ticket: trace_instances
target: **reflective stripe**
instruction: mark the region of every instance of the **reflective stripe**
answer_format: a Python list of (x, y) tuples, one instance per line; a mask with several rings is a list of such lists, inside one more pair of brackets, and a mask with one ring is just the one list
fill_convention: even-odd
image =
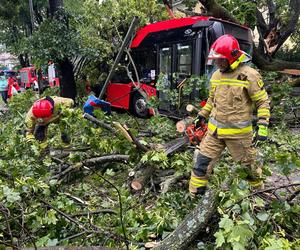
[(214, 94), (216, 87), (216, 85), (212, 84), (211, 83), (211, 87), (209, 93), (209, 97), (212, 97), (213, 93)]
[(250, 82), (248, 81), (239, 80), (234, 78), (221, 78), (220, 80), (216, 80), (212, 79), (211, 82), (212, 83), (217, 85), (218, 83), (223, 82), (228, 82), (237, 83), (246, 84), (250, 84)]
[(247, 88), (249, 85), (249, 81), (245, 81), (234, 79), (230, 79), (224, 78), (220, 80), (211, 80), (211, 81), (212, 86), (224, 85), (235, 86), (239, 86)]
[(207, 103), (206, 104), (203, 108), (204, 110), (211, 111), (213, 107), (211, 107), (213, 106)]
[(191, 184), (197, 187), (199, 187), (206, 186), (208, 182), (208, 180), (199, 179), (199, 178), (192, 176), (190, 182)]
[(225, 85), (234, 86), (238, 86), (247, 88), (248, 86), (249, 85), (240, 83), (228, 82), (221, 82), (217, 85)]
[(217, 129), (217, 134), (220, 135), (229, 135), (246, 134), (252, 132), (252, 125), (251, 125), (247, 127), (241, 128), (219, 128), (215, 126), (215, 125), (210, 122), (208, 124), (208, 128), (211, 132), (215, 132)]
[(221, 81), (232, 82), (242, 83), (246, 84), (250, 84), (250, 82), (248, 81), (241, 80), (229, 78), (221, 78)]
[(225, 124), (227, 123), (222, 123), (216, 120), (212, 117), (210, 117), (209, 122), (213, 124), (215, 126), (219, 128), (244, 128), (249, 126), (253, 124), (252, 123), (251, 121), (247, 121), (236, 123), (231, 123)]
[(260, 91), (254, 95), (251, 96), (251, 100), (254, 101), (263, 100), (268, 98), (267, 92), (264, 90), (262, 90)]
[(230, 65), (230, 68), (233, 70), (237, 68), (241, 62), (242, 62), (246, 59), (246, 55), (244, 54), (242, 54), (237, 60)]
[(258, 109), (257, 114), (258, 117), (270, 117), (270, 110), (265, 108), (261, 108), (263, 109)]

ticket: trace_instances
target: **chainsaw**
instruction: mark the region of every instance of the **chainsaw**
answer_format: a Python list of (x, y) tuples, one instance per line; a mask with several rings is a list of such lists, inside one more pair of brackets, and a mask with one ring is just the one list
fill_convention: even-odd
[[(207, 129), (207, 125), (203, 122), (201, 123), (199, 127), (196, 127), (193, 122), (195, 118), (189, 117), (185, 119), (178, 122), (177, 121), (176, 127), (178, 132), (183, 133), (184, 133), (188, 136), (189, 140), (192, 145), (198, 145), (201, 141), (206, 133)], [(188, 106), (187, 104), (186, 110), (191, 113), (191, 112), (196, 111), (198, 112), (199, 110), (195, 107), (194, 106), (189, 104)]]

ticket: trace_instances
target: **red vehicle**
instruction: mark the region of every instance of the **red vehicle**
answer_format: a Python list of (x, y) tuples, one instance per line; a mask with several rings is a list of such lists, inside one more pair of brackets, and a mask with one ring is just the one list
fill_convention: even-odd
[[(175, 113), (175, 108), (168, 102), (163, 94), (158, 93), (155, 87), (156, 82), (160, 73), (166, 74), (169, 83), (166, 88), (176, 89), (183, 79), (190, 77), (192, 75), (205, 75), (210, 76), (215, 69), (214, 65), (207, 66), (207, 57), (211, 44), (219, 37), (225, 34), (231, 34), (237, 38), (240, 44), (242, 50), (248, 53), (252, 52), (252, 41), (251, 32), (249, 28), (229, 22), (211, 17), (202, 16), (184, 18), (167, 20), (148, 25), (140, 29), (136, 34), (130, 46), (141, 84), (139, 88), (145, 91), (147, 98), (153, 96), (157, 96), (162, 104), (159, 108), (159, 112), (170, 114)], [(146, 117), (151, 113), (146, 104), (144, 97), (136, 90), (137, 82), (134, 83), (128, 79), (127, 74), (116, 72), (114, 77), (108, 85), (106, 92), (107, 100), (114, 107), (130, 110), (136, 115), (140, 117)], [(191, 101), (199, 96), (199, 91), (194, 90), (190, 97)], [(135, 77), (133, 68), (131, 74)], [(177, 78), (173, 77), (176, 72)]]
[(38, 90), (38, 80), (35, 67), (31, 66), (32, 67), (26, 67), (19, 70), (20, 74), (20, 84), (23, 88), (27, 89), (31, 88), (35, 90)]
[[(42, 74), (44, 73), (40, 70), (38, 73), (37, 70), (34, 66), (28, 67), (23, 68), (19, 70), (20, 74), (20, 77), (21, 87), (28, 89), (31, 88), (35, 90), (38, 90), (39, 88), (43, 89), (49, 86), (54, 87), (59, 86), (60, 82), (59, 78), (57, 77), (57, 73), (54, 66), (54, 63), (50, 62), (52, 63), (49, 63), (47, 68), (48, 72), (47, 71), (48, 75)], [(38, 86), (38, 77), (42, 77), (41, 78), (40, 84), (42, 84), (42, 86)]]

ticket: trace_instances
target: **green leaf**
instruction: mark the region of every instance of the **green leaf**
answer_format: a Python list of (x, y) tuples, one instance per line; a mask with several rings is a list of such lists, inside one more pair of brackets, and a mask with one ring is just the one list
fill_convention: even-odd
[(255, 197), (255, 201), (256, 205), (260, 207), (264, 207), (265, 206), (265, 202), (263, 201), (264, 200), (258, 197)]
[(240, 242), (236, 242), (232, 244), (233, 246), (233, 250), (245, 250), (246, 249), (244, 245), (243, 246)]
[(139, 142), (143, 145), (147, 146), (149, 144), (144, 140), (139, 140)]
[(48, 248), (49, 247), (56, 246), (58, 242), (58, 239), (49, 239), (47, 243)]
[(160, 158), (158, 154), (155, 154), (152, 158), (151, 156), (151, 160), (155, 162), (159, 162), (160, 160)]
[(256, 215), (256, 216), (259, 220), (265, 222), (263, 221), (267, 221), (269, 217), (269, 214), (266, 212), (261, 212)]
[(51, 224), (56, 225), (56, 223), (58, 220), (56, 216), (56, 212), (53, 210), (49, 210), (46, 215), (44, 219), (45, 223), (49, 225)]
[(37, 247), (42, 247), (46, 245), (47, 245), (47, 243), (49, 239), (49, 235), (46, 235), (46, 236), (39, 238), (36, 243)]
[(8, 186), (4, 186), (3, 189), (3, 193), (6, 198), (7, 201), (13, 203), (17, 201), (21, 200), (20, 194), (18, 192), (14, 192), (12, 188), (11, 190)]
[[(243, 246), (247, 246), (248, 239), (249, 239), (253, 236), (253, 232), (250, 230), (249, 226), (245, 224), (241, 224), (241, 225), (234, 226), (234, 227), (228, 237), (227, 241), (231, 243), (234, 243), (239, 242)], [(242, 246), (237, 246), (240, 247)], [(241, 223), (243, 223), (242, 221)]]
[(219, 231), (214, 234), (214, 235), (216, 238), (216, 243), (217, 243), (216, 247), (220, 247), (224, 244), (222, 243), (225, 243), (225, 239), (222, 231)]
[(221, 220), (219, 223), (219, 227), (224, 229), (226, 233), (227, 232), (228, 232), (232, 230), (232, 228), (234, 225), (233, 221), (230, 219), (228, 215), (225, 215)]

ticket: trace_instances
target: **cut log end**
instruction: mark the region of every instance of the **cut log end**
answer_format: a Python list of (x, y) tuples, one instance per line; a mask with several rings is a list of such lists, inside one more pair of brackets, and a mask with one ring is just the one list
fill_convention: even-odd
[(191, 112), (196, 108), (192, 105), (190, 104), (189, 104), (186, 106), (186, 111)]
[(141, 182), (137, 180), (133, 180), (131, 183), (131, 188), (136, 191), (137, 191), (141, 190), (143, 186), (142, 186)]
[(183, 121), (178, 121), (176, 124), (176, 128), (179, 133), (183, 133), (186, 129), (186, 123)]

